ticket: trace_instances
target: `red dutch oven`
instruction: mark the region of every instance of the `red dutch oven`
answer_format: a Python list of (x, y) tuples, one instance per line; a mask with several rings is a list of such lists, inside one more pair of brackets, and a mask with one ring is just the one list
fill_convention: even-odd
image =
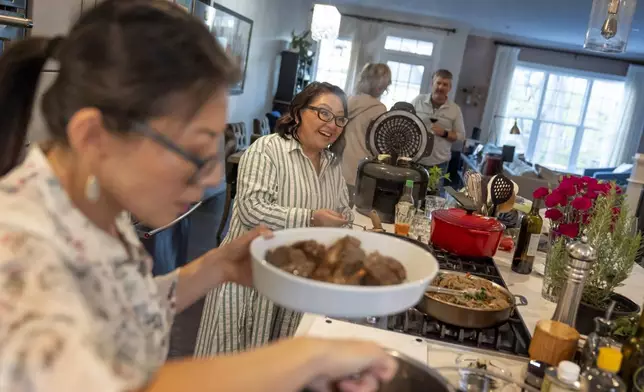
[(433, 245), (460, 256), (473, 257), (494, 257), (504, 231), (506, 227), (496, 219), (476, 214), (457, 208), (432, 211), (431, 235), (430, 240)]

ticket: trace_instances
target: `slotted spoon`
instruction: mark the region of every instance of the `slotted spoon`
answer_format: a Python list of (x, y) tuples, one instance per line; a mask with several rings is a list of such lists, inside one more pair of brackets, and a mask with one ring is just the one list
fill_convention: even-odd
[(492, 180), (490, 188), (490, 196), (492, 203), (492, 210), (490, 216), (495, 216), (497, 211), (498, 206), (508, 201), (512, 197), (514, 190), (514, 183), (508, 178), (502, 174), (500, 174), (495, 176)]

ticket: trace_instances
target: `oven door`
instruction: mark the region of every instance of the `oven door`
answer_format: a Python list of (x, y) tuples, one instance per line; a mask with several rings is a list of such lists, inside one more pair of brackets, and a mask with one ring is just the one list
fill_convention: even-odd
[(0, 56), (11, 41), (14, 41), (26, 38), (28, 29), (32, 28), (33, 24), (31, 20), (27, 16), (27, 0), (0, 0)]

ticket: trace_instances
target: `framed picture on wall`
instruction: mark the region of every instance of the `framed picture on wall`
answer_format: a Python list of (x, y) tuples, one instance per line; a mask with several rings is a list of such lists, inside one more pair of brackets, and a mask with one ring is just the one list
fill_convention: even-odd
[(238, 95), (243, 93), (245, 83), (253, 24), (252, 20), (216, 3), (211, 3), (214, 10), (214, 14), (210, 16), (210, 27), (212, 32), (215, 36), (226, 52), (240, 68), (242, 72), (242, 79), (234, 86), (232, 86), (230, 93), (234, 95)]

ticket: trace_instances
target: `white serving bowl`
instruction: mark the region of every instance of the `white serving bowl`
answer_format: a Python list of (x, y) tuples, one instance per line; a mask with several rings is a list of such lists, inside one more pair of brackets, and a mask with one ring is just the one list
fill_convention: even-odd
[[(327, 316), (353, 318), (388, 315), (401, 312), (418, 303), (423, 295), (426, 288), (439, 270), (438, 263), (432, 254), (411, 242), (392, 236), (369, 232), (346, 229), (324, 228), (301, 228), (276, 231), (272, 239), (257, 238), (251, 244), (252, 265), (254, 286), (262, 294), (277, 304), (296, 311), (315, 313)], [(401, 284), (385, 286), (367, 286), (341, 285), (317, 281), (293, 275), (274, 266), (265, 260), (266, 251), (305, 240), (314, 240), (327, 246), (348, 235), (361, 240), (361, 247), (368, 253), (377, 251), (384, 255), (396, 258), (406, 268), (407, 280)]]

